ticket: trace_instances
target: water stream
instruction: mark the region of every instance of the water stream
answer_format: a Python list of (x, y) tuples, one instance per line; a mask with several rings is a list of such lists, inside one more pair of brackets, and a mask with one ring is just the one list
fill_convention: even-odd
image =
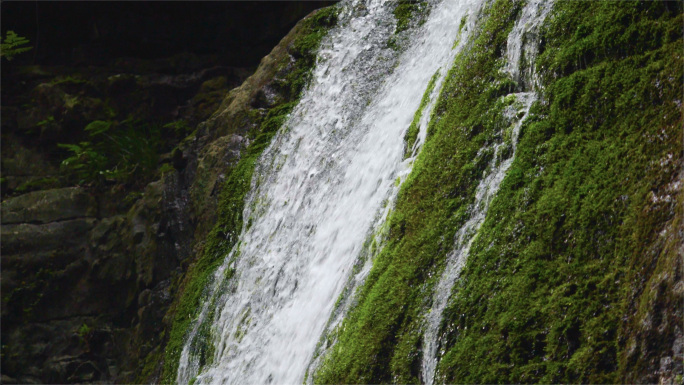
[(516, 101), (505, 109), (504, 114), (512, 123), (511, 142), (512, 150), (506, 159), (505, 142), (491, 144), (494, 155), (488, 166), (484, 176), (477, 186), (474, 203), (469, 209), (470, 217), (456, 233), (454, 241), (454, 249), (447, 255), (446, 266), (434, 291), (431, 308), (425, 316), (426, 322), (423, 344), (422, 374), (424, 384), (433, 385), (435, 378), (435, 370), (439, 360), (444, 351), (439, 351), (441, 339), (439, 334), (444, 310), (447, 306), (453, 287), (466, 261), (472, 244), (486, 217), (491, 201), (495, 196), (514, 158), (521, 126), (528, 114), (532, 103), (538, 99), (535, 87), (538, 83), (534, 69), (534, 62), (538, 49), (537, 33), (539, 27), (551, 9), (552, 1), (528, 0), (507, 39), (507, 62), (504, 69), (525, 91), (512, 94)]
[[(461, 19), (467, 14), (475, 14), (483, 0), (434, 2), (427, 21), (414, 34), (407, 49), (399, 55), (386, 44), (394, 30), (393, 2), (373, 0), (342, 2), (338, 24), (323, 41), (312, 83), (259, 162), (244, 210), (245, 225), (237, 245), (216, 273), (215, 282), (183, 349), (177, 377), (179, 383), (209, 384), (266, 383), (289, 384), (301, 383), (336, 302), (346, 283), (364, 243), (398, 190), (396, 180), (409, 172), (412, 159), (404, 160), (404, 136), (432, 76), (439, 71), (437, 90), (461, 45), (454, 48)], [(214, 353), (209, 363), (201, 367), (195, 349), (201, 338), (200, 328), (209, 321)], [(222, 279), (229, 269), (236, 275), (228, 280)], [(428, 122), (421, 122), (422, 131)]]

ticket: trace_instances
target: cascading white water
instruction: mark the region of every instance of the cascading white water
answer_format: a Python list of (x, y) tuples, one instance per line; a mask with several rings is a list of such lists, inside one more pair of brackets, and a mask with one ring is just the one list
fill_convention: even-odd
[[(324, 39), (311, 85), (260, 160), (245, 207), (245, 225), (237, 245), (215, 275), (215, 285), (183, 349), (177, 377), (179, 383), (251, 383), (293, 384), (302, 382), (316, 346), (365, 240), (383, 209), (383, 202), (391, 201), (396, 193), (395, 179), (409, 171), (410, 161), (403, 161), (404, 136), (432, 75), (440, 70), (439, 86), (457, 51), (451, 47), (458, 34), (460, 20), (467, 14), (476, 12), (483, 0), (447, 1), (434, 4), (428, 20), (413, 37), (409, 46), (399, 58), (386, 44), (394, 30), (393, 3), (385, 0), (343, 2), (338, 26)], [(211, 330), (215, 352), (212, 362), (202, 369), (192, 350), (201, 324), (213, 319)], [(226, 288), (222, 278), (229, 268), (236, 273)]]
[[(436, 103), (448, 71), (457, 53), (463, 49), (473, 25), (472, 18), (465, 24), (461, 22), (467, 20), (469, 15), (478, 13), (485, 0), (475, 0), (455, 1), (447, 0), (437, 6), (424, 26), (413, 39), (414, 43), (411, 49), (403, 55), (410, 61), (404, 63), (411, 72), (419, 68), (415, 65), (423, 62), (410, 59), (422, 57), (427, 54), (439, 53), (439, 66), (434, 75), (434, 84), (431, 89), (426, 89), (424, 96), (428, 100), (421, 108), (422, 113), (418, 123), (418, 134), (412, 149), (407, 149), (406, 157), (397, 173), (398, 181), (389, 193), (385, 208), (378, 216), (372, 228), (374, 230), (368, 238), (369, 248), (358, 262), (362, 263), (362, 268), (348, 280), (345, 290), (347, 295), (341, 298), (324, 331), (320, 340), (321, 346), (317, 351), (309, 369), (315, 369), (335, 341), (330, 333), (342, 322), (347, 311), (354, 302), (354, 294), (372, 268), (372, 258), (379, 253), (383, 245), (383, 238), (387, 234), (380, 230), (394, 205), (394, 201), (403, 182), (411, 171), (413, 163), (426, 139), (428, 126), (432, 116), (431, 112)], [(401, 72), (388, 81), (401, 81)], [(448, 51), (446, 42), (453, 42)], [(397, 87), (390, 82), (389, 87)], [(311, 376), (306, 383), (311, 383)], [(403, 71), (403, 65), (399, 69)]]
[(522, 10), (519, 18), (508, 36), (507, 43), (507, 61), (504, 70), (511, 75), (512, 78), (524, 87), (532, 91), (538, 88), (540, 85), (535, 69), (534, 63), (538, 53), (539, 46), (538, 35), (540, 27), (553, 7), (553, 0), (528, 0), (525, 6)]
[[(496, 143), (492, 145), (494, 155), (484, 176), (477, 186), (474, 202), (469, 210), (471, 216), (455, 235), (454, 248), (446, 257), (446, 266), (435, 289), (431, 307), (425, 317), (426, 321), (423, 344), (422, 373), (424, 383), (432, 385), (434, 381), (435, 371), (439, 358), (444, 352), (438, 353), (440, 338), (439, 334), (443, 313), (448, 303), (452, 288), (464, 265), (473, 242), (486, 217), (490, 204), (514, 159), (520, 129), (532, 104), (538, 97), (533, 87), (530, 91), (512, 94), (517, 101), (511, 106), (507, 107), (504, 113), (509, 120), (514, 122), (511, 134), (512, 151), (510, 156), (504, 160), (502, 150), (506, 143)], [(538, 46), (536, 39), (538, 29), (553, 5), (551, 1), (537, 0), (528, 0), (508, 37), (507, 46), (507, 62), (504, 69), (510, 76), (521, 84), (534, 87), (538, 85), (533, 64), (536, 57)], [(526, 73), (520, 73), (522, 63)]]

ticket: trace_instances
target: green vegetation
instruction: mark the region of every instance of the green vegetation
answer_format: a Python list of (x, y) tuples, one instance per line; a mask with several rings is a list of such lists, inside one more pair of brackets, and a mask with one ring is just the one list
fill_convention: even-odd
[(81, 343), (85, 346), (86, 350), (86, 351), (90, 351), (90, 347), (89, 344), (93, 334), (93, 330), (87, 323), (83, 323), (79, 328), (77, 332), (78, 335)]
[(173, 132), (176, 137), (183, 138), (190, 134), (194, 130), (186, 121), (181, 119), (181, 120), (174, 121), (163, 125), (163, 129), (164, 128)]
[(429, 12), (429, 4), (423, 0), (398, 0), (393, 11), (396, 22), (394, 33), (387, 41), (387, 47), (397, 51), (401, 50), (408, 44), (408, 36), (404, 32), (418, 25), (422, 25), (427, 19)]
[(87, 83), (87, 80), (77, 75), (71, 76), (73, 75), (61, 75), (63, 76), (58, 76), (50, 82), (50, 84), (55, 85), (78, 85)]
[(423, 0), (424, 1), (414, 0), (399, 0), (397, 5), (394, 10), (394, 14), (396, 19), (396, 23), (395, 34), (399, 33), (406, 30), (410, 27), (412, 18), (417, 14), (418, 14), (427, 7), (427, 2)]
[(287, 67), (287, 72), (283, 78), (276, 78), (274, 82), (278, 90), (285, 96), (287, 100), (298, 100), (299, 96), (301, 92), (311, 79), (311, 70), (315, 64), (317, 51), (321, 41), (329, 29), (337, 23), (337, 13), (334, 8), (330, 7), (315, 13), (310, 19), (307, 19), (303, 28), (302, 34), (294, 40), (289, 48), (289, 52), (294, 59), (294, 63), (283, 63), (283, 68)]
[[(170, 144), (188, 135), (192, 129), (184, 119), (162, 125), (128, 117), (121, 122), (110, 120), (97, 120), (88, 124), (83, 130), (88, 139), (77, 143), (59, 143), (58, 147), (66, 150), (68, 156), (61, 162), (61, 168), (72, 182), (80, 184), (90, 184), (101, 186), (108, 182), (131, 184), (137, 187), (142, 187), (153, 179), (175, 170), (171, 163), (160, 163), (160, 153), (168, 150)], [(53, 116), (36, 124), (39, 127), (56, 124)], [(179, 150), (175, 148), (171, 154), (173, 158), (182, 158), (182, 153), (177, 154)]]
[(524, 127), (516, 158), (474, 245), (446, 317), (447, 351), (439, 368), (445, 382), (478, 382), (613, 383), (625, 381), (620, 376), (639, 369), (639, 363), (620, 360), (625, 338), (623, 322), (634, 288), (647, 278), (654, 262), (648, 251), (664, 224), (673, 217), (675, 201), (656, 203), (653, 198), (667, 193), (663, 190), (681, 168), (682, 116), (677, 100), (682, 96), (682, 13), (670, 4), (647, 2), (558, 2), (542, 38), (547, 43), (537, 63), (545, 80), (544, 101), (534, 107), (535, 118)]
[(337, 341), (314, 377), (314, 383), (420, 383), (420, 348), (422, 341), (422, 315), (426, 308), (439, 272), (443, 269), (445, 255), (451, 249), (455, 232), (466, 221), (466, 210), (473, 199), (475, 187), (491, 157), (490, 152), (478, 157), (478, 151), (484, 146), (502, 138), (501, 130), (509, 125), (501, 113), (504, 107), (501, 97), (513, 86), (498, 70), (503, 62), (497, 60), (505, 45), (507, 35), (520, 8), (520, 2), (499, 1), (483, 12), (484, 26), (471, 51), (461, 53), (450, 71), (434, 111), (441, 119), (431, 121), (428, 132), (428, 138), (415, 162), (413, 171), (402, 186), (395, 208), (389, 219), (389, 235), (384, 248), (375, 259), (371, 272), (357, 294), (357, 305), (349, 313), (332, 338)]
[(157, 167), (160, 138), (160, 129), (156, 126), (132, 120), (127, 120), (119, 124), (112, 121), (94, 121), (87, 125), (84, 130), (91, 140), (79, 142), (78, 144), (59, 144), (60, 148), (66, 149), (70, 154), (62, 163), (62, 168), (80, 183), (101, 183), (106, 180), (112, 180), (120, 182), (126, 182), (146, 180), (153, 174)]
[[(681, 3), (631, 2), (558, 2), (543, 32), (542, 52), (537, 62), (544, 86), (542, 101), (533, 106), (521, 132), (516, 157), (470, 250), (470, 256), (448, 306), (442, 328), (444, 354), (438, 367), (438, 383), (619, 382), (632, 370), (644, 370), (648, 360), (639, 354), (627, 355), (626, 336), (639, 318), (624, 315), (646, 312), (640, 289), (658, 266), (676, 266), (676, 247), (665, 248), (662, 255), (652, 250), (660, 231), (673, 218), (678, 198), (668, 196), (668, 185), (682, 168), (682, 7)], [(389, 222), (389, 236), (364, 285), (357, 293), (357, 303), (330, 339), (337, 341), (314, 376), (314, 383), (419, 383), (423, 317), (457, 229), (465, 222), (475, 188), (492, 154), (477, 154), (480, 149), (504, 138), (507, 121), (500, 116), (515, 85), (499, 71), (508, 33), (521, 7), (520, 1), (498, 0), (483, 12), (472, 46), (456, 58), (433, 114), (441, 118), (430, 123), (427, 141), (401, 191)], [(668, 346), (664, 339), (654, 346)]]
[(0, 37), (0, 56), (10, 61), (17, 55), (28, 51), (32, 49), (32, 47), (28, 47), (25, 45), (29, 44), (29, 40), (24, 37), (18, 36), (14, 31), (8, 30), (4, 38)]
[[(209, 287), (213, 273), (236, 243), (243, 225), (243, 211), (246, 194), (250, 191), (252, 177), (257, 160), (299, 100), (300, 95), (310, 78), (315, 61), (318, 47), (326, 32), (337, 22), (337, 8), (333, 6), (320, 10), (312, 17), (305, 20), (301, 33), (292, 43), (291, 54), (295, 59), (293, 66), (282, 79), (275, 79), (277, 88), (284, 96), (286, 100), (271, 108), (262, 119), (256, 115), (258, 129), (249, 134), (254, 138), (235, 167), (227, 171), (227, 177), (222, 187), (218, 208), (218, 220), (208, 236), (202, 254), (186, 274), (181, 294), (175, 305), (172, 326), (166, 348), (162, 378), (162, 383), (173, 383), (175, 379), (181, 351), (188, 331), (207, 293), (205, 289)], [(209, 328), (207, 327), (201, 340), (198, 354), (205, 365), (209, 361), (213, 351), (211, 345)], [(232, 274), (225, 278), (230, 279)]]
[(150, 378), (152, 377), (159, 366), (159, 363), (162, 362), (164, 355), (164, 351), (159, 347), (157, 347), (144, 358), (144, 362), (140, 365), (141, 369), (134, 382), (137, 384), (148, 383)]
[(464, 15), (461, 20), (459, 26), (459, 34), (461, 34), (467, 22), (468, 16), (469, 15)]

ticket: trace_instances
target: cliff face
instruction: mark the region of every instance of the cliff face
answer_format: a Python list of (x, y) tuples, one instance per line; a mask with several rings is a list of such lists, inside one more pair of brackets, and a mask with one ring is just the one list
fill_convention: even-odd
[[(216, 202), (227, 169), (237, 162), (272, 100), (264, 101), (263, 94), (278, 95), (267, 87), (290, 57), (292, 32), (261, 63), (258, 70), (241, 87), (229, 92), (248, 78), (264, 55), (308, 12), (326, 3), (265, 3), (162, 4), (124, 3), (116, 5), (39, 3), (33, 4), (3, 3), (3, 31), (13, 28), (31, 39), (34, 50), (2, 65), (2, 383), (45, 383), (158, 381), (164, 352), (175, 313), (168, 310), (182, 291), (184, 274), (202, 252), (207, 234), (217, 220)], [(228, 96), (229, 112), (204, 123)], [(94, 122), (107, 129), (107, 138), (83, 129)], [(70, 156), (79, 169), (60, 164)], [(99, 171), (92, 167), (97, 156), (104, 157)], [(60, 33), (65, 25), (73, 26), (66, 35)], [(139, 155), (121, 156), (122, 151)]]

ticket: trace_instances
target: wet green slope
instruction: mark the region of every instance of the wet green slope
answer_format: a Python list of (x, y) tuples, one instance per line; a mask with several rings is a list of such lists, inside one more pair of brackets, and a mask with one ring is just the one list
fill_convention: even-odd
[[(682, 295), (674, 287), (681, 279), (681, 257), (677, 257), (677, 228), (681, 229), (681, 184), (673, 183), (682, 169), (682, 3), (668, 2), (565, 2), (557, 2), (542, 31), (541, 53), (537, 61), (544, 89), (522, 129), (516, 158), (472, 247), (462, 278), (456, 285), (443, 322), (443, 351), (437, 379), (446, 383), (589, 382), (658, 381), (659, 358), (672, 355), (672, 342), (682, 321)], [(470, 49), (458, 56), (443, 88), (426, 144), (399, 196), (389, 223), (389, 238), (358, 295), (356, 305), (332, 337), (335, 342), (314, 378), (316, 383), (419, 383), (424, 312), (429, 308), (432, 291), (458, 229), (467, 219), (466, 211), (483, 170), (492, 155), (476, 155), (482, 146), (502, 139), (504, 96), (516, 87), (500, 71), (507, 35), (523, 3), (499, 0), (486, 8)], [(674, 357), (673, 372), (682, 366), (681, 357)], [(651, 329), (644, 329), (642, 319), (651, 319)]]

